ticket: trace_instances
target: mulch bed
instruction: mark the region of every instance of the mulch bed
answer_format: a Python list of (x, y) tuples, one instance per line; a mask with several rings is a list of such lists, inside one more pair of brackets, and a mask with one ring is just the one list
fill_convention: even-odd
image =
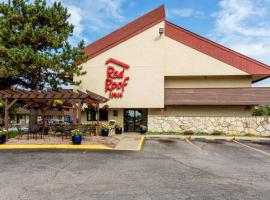
[[(40, 137), (27, 139), (27, 135), (23, 135), (22, 137), (18, 136), (15, 138), (10, 139), (5, 143), (8, 145), (30, 145), (28, 144), (35, 145), (68, 145), (72, 144), (72, 142), (70, 138), (63, 138), (55, 136), (43, 136), (42, 140)], [(104, 145), (113, 148), (115, 148), (117, 144), (121, 141), (117, 138), (113, 136), (106, 137), (98, 136), (85, 136), (82, 141), (82, 145)]]

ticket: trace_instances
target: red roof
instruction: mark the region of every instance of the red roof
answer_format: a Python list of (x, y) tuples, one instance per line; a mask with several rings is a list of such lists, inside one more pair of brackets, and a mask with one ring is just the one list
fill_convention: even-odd
[(165, 35), (168, 37), (186, 45), (192, 48), (208, 55), (223, 62), (235, 67), (252, 75), (270, 75), (270, 67), (262, 63), (232, 50), (198, 35), (182, 28), (176, 25), (166, 21), (165, 26)]
[(106, 36), (87, 46), (84, 48), (86, 55), (90, 58), (92, 58), (119, 44), (151, 27), (159, 23), (160, 22), (165, 20), (165, 11), (164, 6), (161, 6), (156, 9), (150, 12), (130, 23), (117, 30)]
[(86, 54), (90, 59), (123, 42), (136, 35), (159, 23), (160, 22), (165, 21), (165, 35), (170, 38), (186, 45), (194, 49), (230, 65), (248, 73), (248, 74), (255, 75), (252, 79), (257, 81), (265, 78), (270, 75), (270, 67), (260, 62), (236, 52), (219, 44), (216, 43), (196, 34), (184, 29), (165, 20), (165, 10), (164, 6), (161, 6), (156, 9), (150, 12), (128, 24), (106, 36), (87, 46), (84, 49)]
[(128, 69), (130, 66), (129, 65), (115, 59), (111, 58), (110, 58), (104, 63), (106, 64), (113, 63), (118, 65), (124, 68)]

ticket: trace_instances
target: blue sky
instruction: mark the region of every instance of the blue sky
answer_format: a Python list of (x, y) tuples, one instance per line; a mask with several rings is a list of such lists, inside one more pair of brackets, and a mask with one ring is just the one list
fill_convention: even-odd
[[(74, 44), (82, 39), (88, 44), (100, 38), (146, 13), (163, 4), (165, 5), (167, 14), (167, 20), (198, 34), (260, 61), (270, 65), (270, 0), (57, 0), (66, 6), (71, 14), (70, 22), (75, 25), (74, 36), (70, 39)], [(257, 86), (270, 86), (270, 80), (265, 80), (255, 85)], [(56, 0), (47, 0), (51, 3)]]

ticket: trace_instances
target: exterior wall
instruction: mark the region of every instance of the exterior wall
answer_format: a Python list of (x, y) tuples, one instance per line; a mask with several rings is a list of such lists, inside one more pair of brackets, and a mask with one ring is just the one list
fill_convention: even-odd
[(209, 56), (187, 46), (181, 43), (166, 37), (165, 71), (165, 76), (206, 76), (215, 75), (219, 76), (226, 75), (248, 75), (247, 73), (229, 65)]
[(149, 115), (155, 115), (174, 116), (251, 116), (251, 108), (253, 107), (241, 106), (166, 106), (162, 113), (162, 109), (149, 109)]
[[(124, 122), (123, 109), (109, 109), (108, 112), (108, 121), (113, 120), (114, 120), (118, 123), (120, 123), (123, 127)], [(95, 121), (87, 121), (87, 112), (85, 111), (84, 110), (81, 114), (81, 120), (82, 124), (94, 124), (97, 122)], [(113, 116), (113, 110), (117, 110), (118, 112), (118, 116), (116, 117)], [(106, 121), (101, 121), (101, 123), (102, 123)]]
[[(124, 110), (122, 109), (109, 109), (109, 120), (115, 120), (117, 123), (121, 124), (122, 127), (124, 127), (124, 112), (123, 114)], [(117, 110), (118, 112), (118, 116), (114, 117), (116, 116), (113, 116), (113, 110)]]
[(165, 88), (230, 88), (247, 87), (251, 87), (252, 80), (251, 76), (224, 76), (220, 77), (216, 76), (210, 77), (212, 76), (200, 76), (198, 77), (165, 77)]
[[(246, 87), (251, 87), (251, 76), (245, 72), (238, 69), (200, 52), (165, 36), (158, 36), (159, 28), (164, 27), (164, 21), (154, 26), (106, 51), (82, 64), (87, 73), (85, 76), (80, 77), (82, 84), (76, 89), (85, 90), (89, 90), (101, 95), (108, 97), (108, 93), (105, 93), (105, 83), (107, 67), (104, 62), (109, 58), (114, 58), (130, 65), (130, 68), (125, 71), (125, 76), (131, 77), (123, 94), (123, 98), (112, 99), (107, 103), (109, 107), (109, 120), (115, 120), (123, 125), (123, 108), (149, 108), (149, 114), (159, 115), (161, 108), (164, 108), (164, 88), (223, 88)], [(165, 109), (163, 114), (167, 116), (250, 116), (250, 109), (244, 106), (171, 106)], [(86, 113), (82, 113), (82, 122), (91, 123), (86, 121)], [(118, 109), (118, 117), (113, 117), (113, 109)], [(112, 64), (116, 68), (120, 67)]]
[[(81, 114), (81, 123), (84, 124), (96, 124), (96, 121), (87, 121), (87, 112), (86, 111), (82, 111)], [(104, 123), (108, 121), (101, 121), (99, 122), (101, 123), (105, 122)]]
[(164, 21), (158, 24), (130, 39), (87, 61), (86, 63), (82, 64), (87, 73), (85, 76), (80, 77), (82, 84), (77, 88), (83, 91), (87, 89), (103, 96), (107, 97), (109, 95), (105, 91), (106, 68), (105, 61), (109, 58), (114, 58), (130, 65), (130, 68), (125, 71), (125, 76), (129, 76), (130, 79), (121, 99), (112, 99), (108, 102), (109, 108), (162, 108), (164, 105), (164, 55), (165, 51), (164, 44), (165, 37), (159, 37), (159, 28), (164, 27)]
[(194, 132), (201, 131), (211, 133), (214, 131), (221, 131), (229, 135), (243, 135), (250, 134), (260, 136), (270, 136), (270, 117), (174, 117), (156, 116), (150, 115), (152, 116), (148, 116), (148, 130), (154, 132), (180, 132), (188, 130), (196, 131)]

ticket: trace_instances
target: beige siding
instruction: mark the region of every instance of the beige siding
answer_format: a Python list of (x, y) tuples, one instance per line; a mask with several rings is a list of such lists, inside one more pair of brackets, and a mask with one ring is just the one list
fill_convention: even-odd
[(165, 77), (165, 88), (225, 88), (246, 87), (251, 87), (251, 77), (249, 76), (224, 76), (220, 77), (214, 76), (215, 77), (207, 76), (201, 76), (199, 77)]
[(188, 76), (215, 75), (219, 76), (226, 75), (248, 75), (247, 73), (207, 55), (189, 47), (181, 43), (166, 37), (166, 51), (165, 64), (166, 62), (165, 71), (165, 76)]
[(250, 116), (251, 114), (251, 107), (243, 106), (166, 106), (163, 113), (161, 109), (149, 109), (149, 115), (156, 115), (175, 116)]
[(105, 93), (106, 68), (105, 61), (110, 58), (116, 59), (130, 65), (129, 69), (125, 71), (125, 76), (129, 76), (130, 79), (124, 91), (123, 98), (119, 99), (112, 99), (108, 102), (109, 108), (158, 108), (164, 106), (164, 54), (165, 50), (164, 45), (164, 37), (159, 37), (159, 28), (164, 27), (164, 21), (158, 24), (134, 37), (89, 60), (83, 64), (84, 68), (87, 72), (86, 76), (81, 77), (82, 83), (78, 89), (83, 90), (90, 90), (108, 98), (108, 93)]
[[(124, 118), (123, 109), (109, 109), (109, 120), (115, 120), (117, 124), (118, 123), (121, 124), (123, 128), (124, 120)], [(113, 116), (113, 111), (116, 110), (118, 111), (118, 116)]]

